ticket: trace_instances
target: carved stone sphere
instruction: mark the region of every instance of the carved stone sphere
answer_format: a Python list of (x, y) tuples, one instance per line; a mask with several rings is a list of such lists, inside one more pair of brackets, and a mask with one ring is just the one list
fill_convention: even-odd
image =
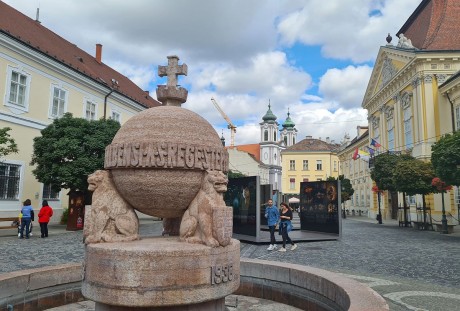
[(137, 210), (148, 215), (165, 218), (181, 217), (200, 189), (204, 174), (207, 169), (213, 169), (227, 171), (228, 163), (228, 153), (224, 150), (218, 135), (213, 127), (203, 118), (197, 114), (184, 108), (171, 106), (160, 106), (145, 110), (128, 120), (118, 131), (111, 144), (106, 148), (105, 169), (111, 169), (114, 183), (120, 194)]

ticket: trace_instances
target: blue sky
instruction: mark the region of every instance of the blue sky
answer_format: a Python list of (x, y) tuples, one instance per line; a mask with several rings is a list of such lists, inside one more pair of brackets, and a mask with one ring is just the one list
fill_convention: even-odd
[(142, 88), (148, 90), (155, 99), (155, 87), (166, 82), (157, 76), (157, 66), (167, 64), (167, 55), (177, 55), (189, 68), (188, 76), (179, 79), (179, 83), (189, 90), (188, 101), (182, 106), (203, 116), (213, 125), (219, 135), (223, 133), (228, 143), (231, 136), (225, 122), (210, 100), (213, 96), (237, 127), (236, 144), (259, 143), (259, 123), (266, 111), (269, 99), (280, 124), (284, 121), (289, 110), (299, 132), (297, 142), (309, 135), (316, 137), (329, 137), (337, 142), (347, 133), (353, 138), (356, 134), (356, 125), (367, 125), (367, 112), (360, 107), (379, 48), (386, 44), (385, 38), (389, 32), (393, 37), (393, 44), (397, 43), (396, 33), (422, 0), (310, 0), (177, 0), (173, 1), (153, 0), (3, 0), (8, 4), (35, 20), (37, 6), (40, 6), (40, 20), (43, 25), (94, 56), (97, 42), (103, 45), (102, 61), (129, 77)]

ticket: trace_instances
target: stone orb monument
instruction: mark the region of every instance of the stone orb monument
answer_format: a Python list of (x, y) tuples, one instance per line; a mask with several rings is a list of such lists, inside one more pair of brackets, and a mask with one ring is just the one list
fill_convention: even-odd
[(197, 114), (184, 108), (173, 106), (161, 106), (146, 110), (133, 117), (122, 126), (106, 150), (105, 168), (112, 170), (113, 180), (121, 195), (136, 209), (148, 215), (164, 218), (172, 218), (181, 217), (200, 188), (205, 170), (216, 170), (226, 172), (228, 167), (228, 154), (224, 149), (218, 136), (212, 126), (203, 118)]
[[(105, 170), (100, 170), (88, 176), (89, 190), (94, 192), (92, 206), (86, 210), (85, 218), (84, 239), (86, 245), (82, 287), (82, 294), (87, 298), (96, 302), (96, 311), (118, 310), (225, 311), (224, 298), (238, 289), (240, 282), (240, 242), (232, 238), (232, 208), (224, 205), (223, 194), (227, 189), (228, 155), (213, 127), (204, 119), (195, 113), (179, 106), (186, 101), (187, 91), (177, 85), (177, 75), (187, 74), (187, 65), (178, 65), (178, 56), (168, 56), (168, 66), (159, 66), (159, 76), (168, 76), (167, 85), (157, 86), (157, 97), (164, 105), (148, 109), (131, 118), (122, 126), (105, 152)], [(179, 236), (141, 238), (138, 234), (138, 219), (135, 210), (152, 216), (177, 220)]]

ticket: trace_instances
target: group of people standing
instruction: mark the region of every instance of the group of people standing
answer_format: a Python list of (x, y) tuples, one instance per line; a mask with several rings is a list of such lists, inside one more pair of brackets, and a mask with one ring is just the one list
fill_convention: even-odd
[(273, 200), (269, 198), (265, 212), (265, 219), (266, 217), (270, 233), (270, 246), (266, 249), (270, 251), (277, 248), (276, 244), (275, 233), (276, 228), (279, 224), (279, 231), (282, 237), (283, 241), (283, 246), (278, 250), (281, 252), (286, 252), (286, 243), (292, 244), (290, 250), (295, 250), (297, 246), (290, 238), (288, 233), (292, 230), (292, 225), (291, 221), (293, 217), (292, 209), (284, 202), (280, 203), (281, 209), (280, 211), (276, 206), (273, 205)]
[[(31, 232), (31, 224), (34, 219), (34, 211), (30, 199), (26, 199), (23, 203), (23, 206), (19, 215), (19, 232), (18, 234), (20, 239), (24, 239), (24, 228), (25, 230), (25, 238), (29, 239)], [(53, 214), (53, 211), (46, 200), (43, 200), (41, 208), (39, 212), (38, 217), (41, 233), (41, 238), (45, 238), (48, 237), (48, 224)]]

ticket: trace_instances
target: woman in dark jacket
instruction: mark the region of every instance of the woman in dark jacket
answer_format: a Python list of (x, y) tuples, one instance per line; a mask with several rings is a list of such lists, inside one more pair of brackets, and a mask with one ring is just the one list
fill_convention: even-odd
[(283, 241), (283, 247), (278, 251), (282, 252), (286, 252), (286, 242), (290, 243), (292, 245), (290, 250), (294, 250), (298, 247), (297, 246), (290, 238), (288, 234), (292, 229), (292, 225), (291, 221), (293, 217), (292, 211), (290, 207), (285, 203), (284, 202), (280, 204), (281, 208), (280, 219), (280, 230), (282, 235)]
[(39, 212), (38, 217), (41, 233), (41, 238), (45, 238), (48, 237), (48, 224), (53, 214), (53, 211), (46, 200), (44, 200), (42, 204), (42, 207)]

